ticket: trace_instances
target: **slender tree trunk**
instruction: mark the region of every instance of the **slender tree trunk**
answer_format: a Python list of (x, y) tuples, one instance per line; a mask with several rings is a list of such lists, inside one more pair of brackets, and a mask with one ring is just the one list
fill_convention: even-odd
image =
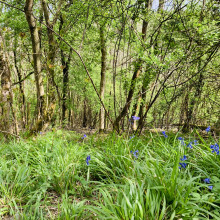
[(39, 35), (36, 22), (33, 13), (33, 6), (34, 0), (26, 0), (25, 8), (24, 9), (26, 17), (27, 22), (28, 22), (31, 35), (32, 45), (33, 56), (34, 66), (35, 80), (37, 92), (37, 110), (38, 108), (37, 115), (37, 120), (36, 125), (33, 129), (33, 132), (39, 131), (43, 128), (44, 120), (44, 115), (46, 110), (45, 103), (45, 96), (44, 92), (43, 81), (41, 71), (41, 58), (40, 60), (41, 55), (40, 46), (40, 42)]
[[(68, 58), (66, 61), (64, 52), (61, 48), (61, 60), (63, 71), (63, 83), (62, 106), (62, 116), (61, 118), (63, 127), (65, 124), (66, 119), (67, 101), (68, 88), (69, 78), (69, 67), (71, 60), (72, 49), (70, 49)], [(62, 28), (64, 23), (62, 15), (60, 15), (60, 19), (59, 32), (61, 33)]]
[(63, 50), (61, 48), (61, 60), (63, 68), (63, 88), (62, 105), (62, 123), (64, 126), (66, 118), (67, 102), (68, 87), (69, 79), (69, 67), (71, 59), (71, 56), (72, 50), (70, 50), (68, 59), (66, 62), (65, 57)]
[[(132, 115), (134, 116), (138, 114), (140, 106), (141, 101), (141, 97), (142, 97), (139, 93), (138, 99), (135, 103), (133, 108), (133, 112)], [(132, 129), (134, 132), (137, 128), (137, 122), (138, 121), (134, 120), (131, 127), (132, 127)]]
[[(106, 68), (106, 60), (107, 52), (105, 38), (105, 27), (103, 24), (100, 28), (100, 32), (101, 50), (101, 72), (100, 89), (100, 97), (104, 103), (105, 82)], [(99, 131), (102, 132), (105, 130), (105, 111), (103, 107), (104, 106), (101, 106), (100, 111), (100, 116)]]
[[(54, 79), (55, 71), (54, 72), (55, 64), (56, 46), (56, 42), (54, 38), (53, 27), (56, 21), (56, 19), (54, 22), (50, 22), (50, 16), (47, 5), (45, 1), (46, 0), (41, 0), (43, 10), (44, 14), (45, 21), (47, 26), (47, 33), (48, 37), (49, 49), (47, 60), (47, 68), (49, 73), (48, 82), (48, 102), (46, 120), (48, 122), (50, 122), (54, 116), (54, 114), (56, 106), (56, 98), (55, 94), (57, 90), (57, 92), (59, 100), (60, 100), (60, 96), (59, 91)], [(56, 13), (55, 18), (58, 16)]]
[(82, 125), (83, 127), (87, 127), (87, 120), (88, 122), (87, 113), (87, 101), (88, 100), (84, 99), (83, 106), (83, 121)]
[(21, 101), (21, 111), (22, 123), (22, 127), (25, 128), (26, 122), (25, 116), (26, 116), (25, 99), (24, 89), (24, 85), (22, 81), (21, 83), (22, 77), (22, 75), (17, 63), (17, 53), (16, 49), (18, 46), (17, 38), (15, 36), (14, 51), (13, 49), (14, 56), (14, 60), (15, 68), (17, 72), (18, 76), (19, 86)]
[(9, 66), (9, 61), (7, 52), (5, 50), (6, 47), (3, 36), (0, 29), (0, 66), (1, 86), (0, 107), (0, 114), (1, 112), (0, 119), (0, 128), (6, 132), (11, 133), (10, 130), (12, 130), (12, 123), (10, 123), (10, 113), (11, 111), (13, 117), (15, 128), (15, 132), (17, 136), (18, 132), (18, 127), (16, 115), (14, 111), (13, 104), (13, 95), (11, 89), (11, 74)]

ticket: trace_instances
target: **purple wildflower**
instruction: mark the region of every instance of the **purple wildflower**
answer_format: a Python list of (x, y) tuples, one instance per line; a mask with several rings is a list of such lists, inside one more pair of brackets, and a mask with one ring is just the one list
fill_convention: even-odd
[(207, 133), (211, 130), (211, 127), (209, 125), (205, 130)]
[(162, 133), (166, 139), (168, 137), (165, 132), (166, 131), (162, 131)]
[(85, 139), (87, 136), (85, 133), (82, 138), (83, 139)]
[(184, 145), (185, 145), (184, 140), (184, 138), (180, 137), (178, 137), (178, 140), (181, 140), (181, 144)]
[(204, 183), (205, 183), (209, 184), (210, 182), (210, 178), (206, 178), (205, 180), (204, 178)]
[(182, 159), (181, 157), (180, 160), (183, 161), (187, 160), (187, 158), (185, 154)]
[(179, 169), (184, 168), (186, 168), (187, 164), (185, 163), (179, 163), (180, 165)]
[(213, 188), (213, 186), (208, 186), (208, 187), (211, 191)]
[(135, 120), (139, 120), (140, 118), (141, 117), (133, 116), (132, 115), (132, 119)]
[(219, 146), (216, 142), (214, 145), (210, 145), (211, 150), (212, 148), (212, 153), (217, 153), (215, 154), (219, 155)]
[(91, 158), (89, 154), (86, 159), (87, 166), (88, 164), (89, 166), (89, 160), (90, 162)]

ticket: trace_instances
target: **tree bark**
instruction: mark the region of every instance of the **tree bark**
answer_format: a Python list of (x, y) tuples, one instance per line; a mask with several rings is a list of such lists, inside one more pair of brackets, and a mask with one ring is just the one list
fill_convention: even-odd
[(20, 92), (21, 106), (22, 125), (23, 128), (25, 128), (26, 122), (26, 116), (25, 118), (26, 114), (25, 102), (24, 85), (22, 81), (22, 75), (20, 70), (18, 66), (17, 59), (17, 53), (16, 49), (18, 45), (17, 38), (15, 37), (14, 49), (13, 51), (14, 57), (14, 61), (16, 72), (17, 70), (19, 88)]
[(53, 22), (50, 22), (50, 16), (47, 5), (45, 1), (46, 0), (41, 0), (45, 20), (47, 27), (47, 33), (48, 37), (49, 49), (47, 60), (47, 67), (49, 75), (48, 76), (48, 102), (46, 120), (47, 122), (51, 121), (54, 116), (54, 114), (56, 106), (56, 98), (55, 94), (57, 90), (58, 99), (60, 100), (60, 96), (59, 91), (54, 79), (55, 71), (54, 72), (55, 64), (56, 46), (56, 42), (54, 38), (53, 28), (59, 14), (62, 3), (62, 0), (59, 2), (59, 6), (54, 18)]
[[(65, 124), (66, 119), (67, 101), (68, 88), (69, 78), (69, 68), (71, 59), (72, 49), (70, 49), (68, 58), (66, 61), (64, 52), (61, 48), (61, 60), (63, 71), (63, 86), (62, 93), (63, 91), (62, 98), (62, 114), (61, 118), (63, 127)], [(59, 32), (61, 32), (64, 23), (62, 15), (60, 15), (60, 19)]]
[(5, 131), (7, 135), (7, 133), (11, 133), (10, 130), (12, 130), (12, 123), (10, 123), (10, 113), (11, 111), (13, 117), (15, 128), (14, 126), (16, 135), (18, 135), (18, 127), (16, 115), (14, 111), (13, 104), (13, 95), (11, 89), (11, 74), (9, 65), (9, 61), (7, 52), (5, 50), (6, 46), (4, 40), (1, 30), (0, 31), (0, 66), (1, 86), (0, 107), (0, 115), (1, 113), (0, 120), (0, 125), (1, 129)]
[[(105, 27), (103, 24), (100, 28), (100, 32), (101, 50), (101, 72), (100, 89), (100, 97), (104, 103), (105, 84), (106, 68), (106, 59), (107, 53), (105, 37)], [(100, 111), (100, 116), (99, 131), (102, 132), (105, 130), (105, 111), (103, 107), (104, 106), (101, 106)]]
[(26, 19), (28, 23), (30, 31), (32, 43), (33, 58), (34, 66), (35, 81), (36, 85), (37, 93), (37, 121), (35, 127), (32, 132), (35, 132), (41, 130), (44, 124), (44, 115), (46, 110), (45, 103), (45, 96), (44, 92), (43, 81), (41, 71), (41, 61), (40, 40), (36, 22), (33, 13), (33, 0), (26, 0), (24, 11), (25, 11)]

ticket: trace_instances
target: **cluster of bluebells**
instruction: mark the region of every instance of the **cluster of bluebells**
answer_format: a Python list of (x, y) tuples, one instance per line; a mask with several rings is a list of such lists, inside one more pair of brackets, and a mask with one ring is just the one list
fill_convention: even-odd
[[(210, 178), (206, 178), (205, 180), (204, 178), (204, 183), (210, 184)], [(211, 191), (213, 188), (213, 186), (208, 186), (208, 187)]]
[(193, 148), (193, 144), (196, 145), (199, 143), (197, 142), (199, 141), (195, 140), (191, 142), (186, 146), (189, 147), (191, 150)]
[[(184, 163), (179, 163), (180, 167), (179, 165), (179, 169), (184, 168), (186, 168), (187, 164), (188, 163), (186, 163), (182, 162)], [(187, 158), (185, 154), (182, 159), (181, 157), (180, 160), (183, 161), (187, 160)]]
[(89, 165), (89, 160), (90, 162), (91, 158), (89, 154), (86, 159), (86, 164)]
[(166, 131), (162, 131), (162, 133), (166, 139), (168, 137), (166, 133), (164, 132)]
[(184, 140), (184, 138), (180, 137), (178, 137), (178, 140), (180, 140), (182, 145), (185, 145)]
[(132, 152), (134, 151), (130, 151), (131, 155), (133, 153), (134, 156), (137, 160), (139, 151), (137, 149), (136, 151)]
[(87, 136), (85, 133), (82, 138), (83, 139), (85, 139)]
[(215, 144), (210, 146), (211, 150), (212, 148), (212, 153), (217, 153), (215, 154), (219, 155), (219, 146), (216, 142)]

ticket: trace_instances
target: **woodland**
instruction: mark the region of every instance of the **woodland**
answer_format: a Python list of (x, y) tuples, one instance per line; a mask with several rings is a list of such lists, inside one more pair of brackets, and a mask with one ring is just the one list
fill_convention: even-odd
[(137, 220), (146, 219), (153, 220), (172, 219), (220, 219), (220, 157), (219, 153), (220, 113), (220, 5), (218, 0), (0, 0), (0, 187), (0, 219), (110, 219)]

